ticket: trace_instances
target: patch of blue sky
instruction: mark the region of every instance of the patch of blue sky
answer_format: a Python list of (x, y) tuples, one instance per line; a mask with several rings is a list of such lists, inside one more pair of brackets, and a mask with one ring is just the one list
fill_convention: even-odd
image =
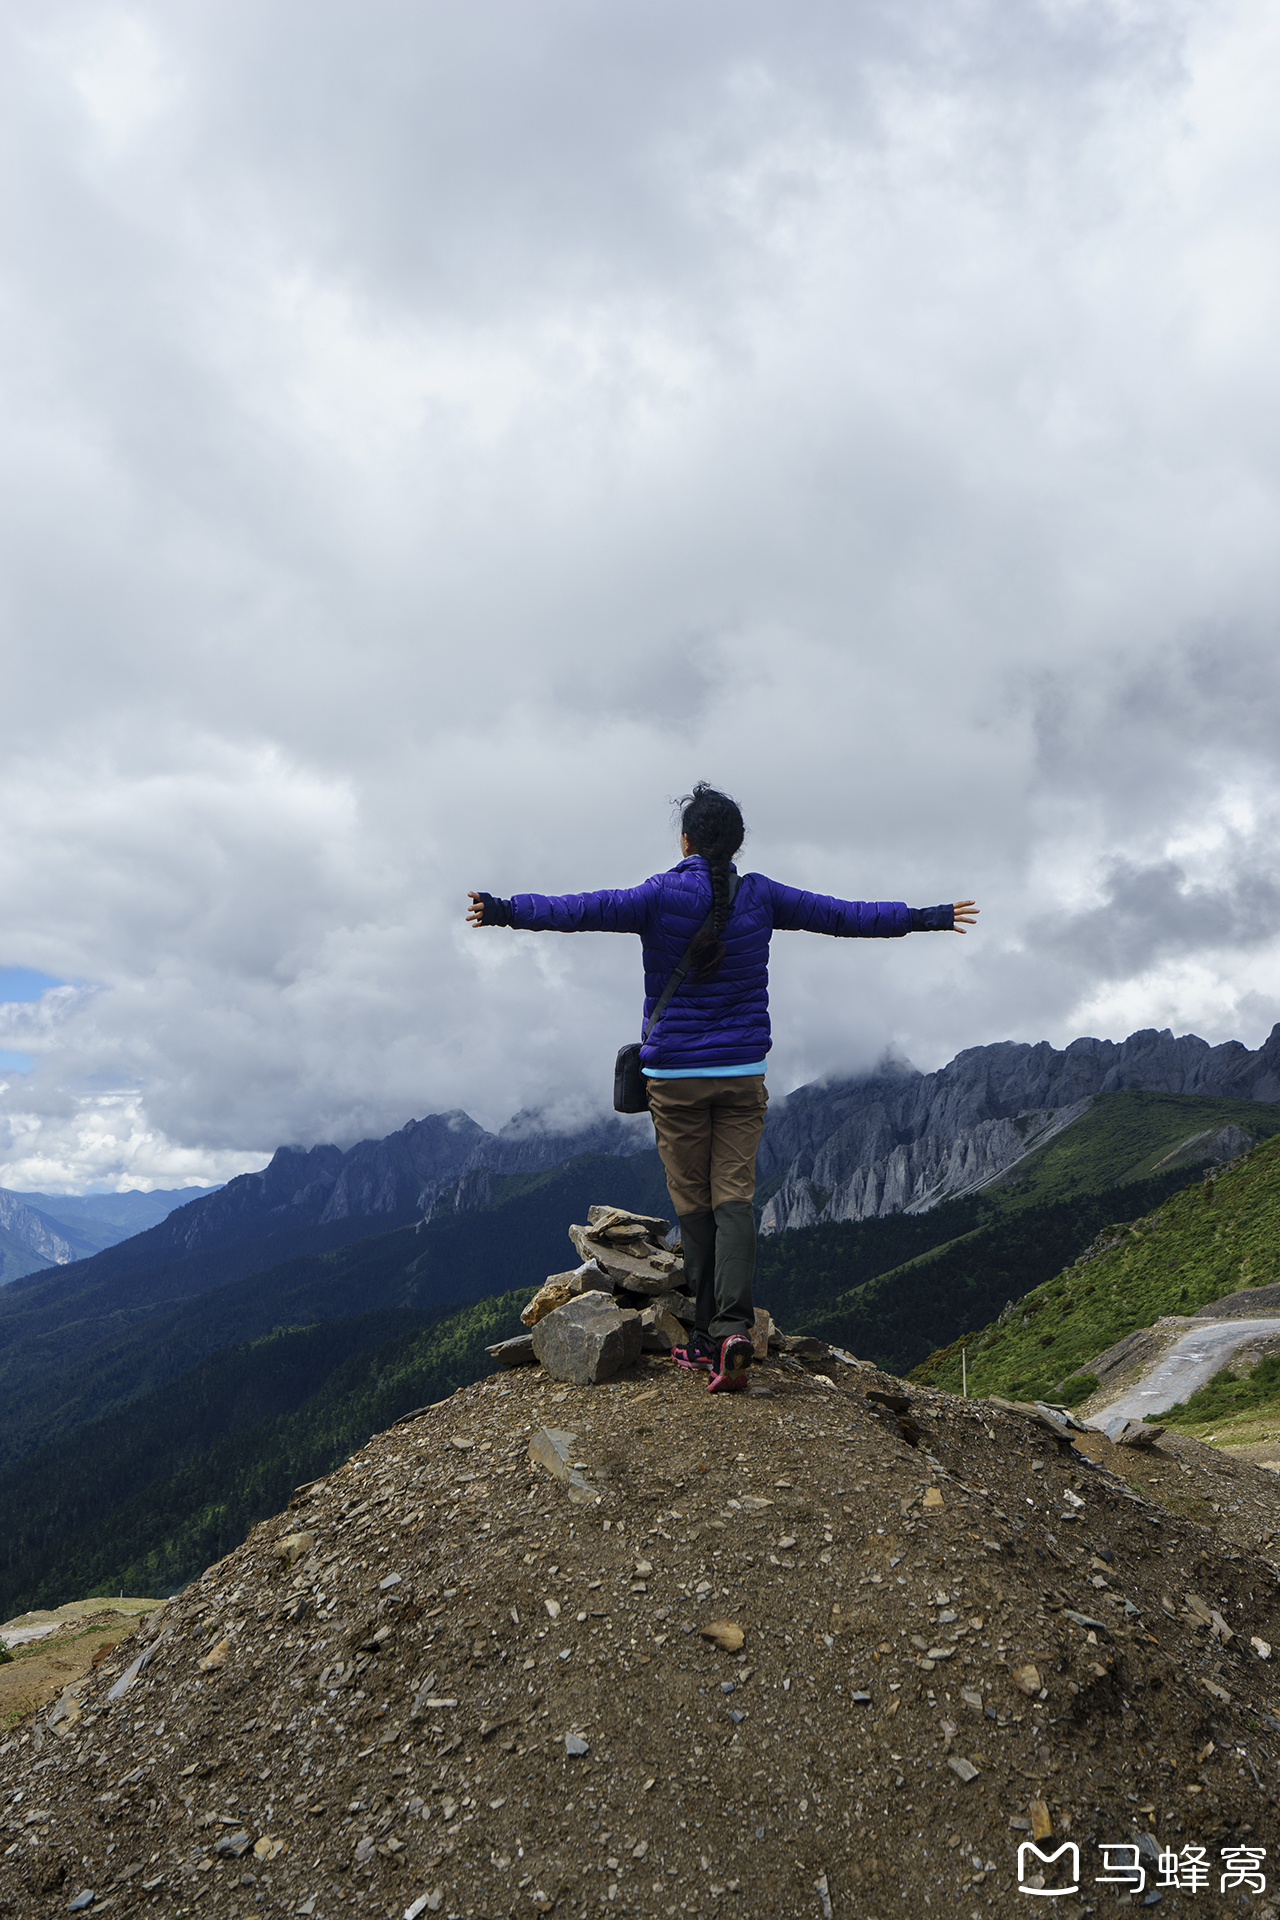
[(0, 1004), (36, 1001), (43, 993), (68, 983), (34, 969), (20, 966), (0, 966)]
[[(67, 983), (33, 968), (18, 966), (0, 966), (0, 1004), (10, 1004), (36, 1001), (46, 992)], [(0, 1073), (29, 1073), (33, 1066), (33, 1057), (27, 1054), (0, 1049)]]

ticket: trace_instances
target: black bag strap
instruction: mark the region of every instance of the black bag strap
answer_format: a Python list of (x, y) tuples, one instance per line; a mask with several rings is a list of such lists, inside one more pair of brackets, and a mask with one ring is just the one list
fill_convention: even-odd
[[(643, 1028), (641, 1045), (645, 1044), (651, 1031), (682, 984), (688, 971), (694, 946), (698, 938), (714, 924), (714, 905), (694, 936), (662, 992)], [(736, 872), (730, 875), (729, 892), (729, 905), (731, 909), (741, 878)]]

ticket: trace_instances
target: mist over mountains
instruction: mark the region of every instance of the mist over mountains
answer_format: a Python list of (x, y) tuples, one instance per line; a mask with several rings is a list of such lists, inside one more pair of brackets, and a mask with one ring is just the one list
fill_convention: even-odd
[[(941, 1070), (926, 1075), (905, 1063), (892, 1063), (869, 1075), (809, 1084), (772, 1104), (758, 1157), (765, 1232), (921, 1209), (983, 1185), (1076, 1118), (1098, 1094), (1124, 1089), (1280, 1101), (1280, 1023), (1256, 1052), (1235, 1041), (1214, 1047), (1195, 1036), (1144, 1030), (1119, 1043), (1083, 1037), (1060, 1051), (1047, 1044), (1007, 1042), (965, 1050)], [(362, 1142), (345, 1152), (333, 1146), (279, 1149), (266, 1169), (231, 1181), (218, 1195), (184, 1208), (158, 1231), (173, 1248), (191, 1251), (269, 1220), (333, 1228), (361, 1218), (393, 1222), (485, 1210), (506, 1176), (543, 1171), (586, 1153), (625, 1157), (653, 1149), (652, 1129), (646, 1116), (604, 1116), (574, 1130), (547, 1129), (536, 1112), (520, 1113), (495, 1135), (455, 1110), (415, 1121), (382, 1140)]]
[[(868, 1075), (812, 1083), (773, 1103), (758, 1156), (762, 1232), (919, 1211), (983, 1186), (1076, 1119), (1099, 1094), (1127, 1090), (1280, 1101), (1280, 1023), (1256, 1052), (1235, 1041), (1213, 1047), (1196, 1036), (1144, 1029), (1119, 1043), (1082, 1037), (1060, 1051), (1047, 1043), (1004, 1042), (966, 1050), (932, 1074), (892, 1060)], [(280, 1146), (266, 1167), (183, 1203), (181, 1195), (105, 1196), (163, 1206), (166, 1217), (116, 1248), (108, 1264), (113, 1272), (169, 1266), (195, 1255), (238, 1250), (238, 1258), (214, 1263), (222, 1280), (253, 1270), (253, 1249), (269, 1239), (273, 1259), (345, 1245), (365, 1231), (487, 1210), (510, 1177), (543, 1172), (584, 1154), (626, 1157), (653, 1150), (652, 1128), (646, 1116), (597, 1116), (574, 1128), (525, 1110), (494, 1134), (455, 1110), (410, 1121), (393, 1134), (349, 1148)], [(48, 1198), (0, 1193), (0, 1230), (23, 1229), (32, 1266), (70, 1266), (98, 1250), (86, 1241), (86, 1223), (48, 1218)], [(97, 1196), (63, 1205), (100, 1208)]]

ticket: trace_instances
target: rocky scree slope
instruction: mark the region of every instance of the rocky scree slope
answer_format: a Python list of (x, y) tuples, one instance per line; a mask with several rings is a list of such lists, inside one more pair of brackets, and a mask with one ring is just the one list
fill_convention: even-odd
[(761, 1179), (771, 1190), (761, 1224), (765, 1232), (931, 1207), (942, 1199), (978, 1189), (1072, 1121), (1099, 1094), (1124, 1090), (1209, 1095), (1255, 1101), (1280, 1101), (1280, 1023), (1256, 1052), (1234, 1041), (1213, 1048), (1197, 1037), (1145, 1030), (1120, 1043), (1083, 1038), (1064, 1049), (1010, 1042), (966, 1050), (936, 1073), (921, 1074), (906, 1064), (890, 1064), (873, 1076), (803, 1087), (771, 1108), (758, 1162)]
[[(692, 1912), (901, 1914), (904, 1900), (947, 1917), (1016, 1911), (1015, 1847), (1033, 1834), (1077, 1841), (1091, 1878), (1104, 1843), (1220, 1849), (1279, 1845), (1280, 1686), (1260, 1648), (1280, 1642), (1280, 1587), (1273, 1562), (1131, 1490), (1099, 1435), (1068, 1447), (1020, 1415), (902, 1384), (854, 1363), (832, 1380), (785, 1356), (758, 1368), (750, 1395), (708, 1397), (700, 1380), (650, 1360), (603, 1388), (557, 1388), (533, 1368), (475, 1384), (379, 1436), (161, 1610), (95, 1674), (0, 1746), (0, 1912), (22, 1920), (74, 1910), (128, 1914), (480, 1915)], [(530, 1446), (548, 1426), (565, 1432), (599, 1503), (577, 1504), (530, 1463)], [(1252, 1506), (1280, 1522), (1280, 1483), (1240, 1467)], [(1206, 1910), (1275, 1916), (1273, 1901), (1244, 1893)]]

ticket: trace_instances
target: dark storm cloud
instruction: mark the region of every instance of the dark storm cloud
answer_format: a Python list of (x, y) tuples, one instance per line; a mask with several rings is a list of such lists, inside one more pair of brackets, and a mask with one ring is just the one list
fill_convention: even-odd
[(1108, 863), (1098, 904), (1072, 914), (1050, 916), (1029, 926), (1026, 941), (1031, 952), (1052, 953), (1057, 960), (1074, 963), (1086, 977), (1096, 980), (1123, 980), (1142, 973), (1159, 961), (1215, 950), (1244, 954), (1272, 944), (1280, 927), (1280, 875), (1275, 868), (1228, 873), (1224, 882), (1193, 885), (1183, 867), (1168, 858), (1146, 868), (1119, 858)]

